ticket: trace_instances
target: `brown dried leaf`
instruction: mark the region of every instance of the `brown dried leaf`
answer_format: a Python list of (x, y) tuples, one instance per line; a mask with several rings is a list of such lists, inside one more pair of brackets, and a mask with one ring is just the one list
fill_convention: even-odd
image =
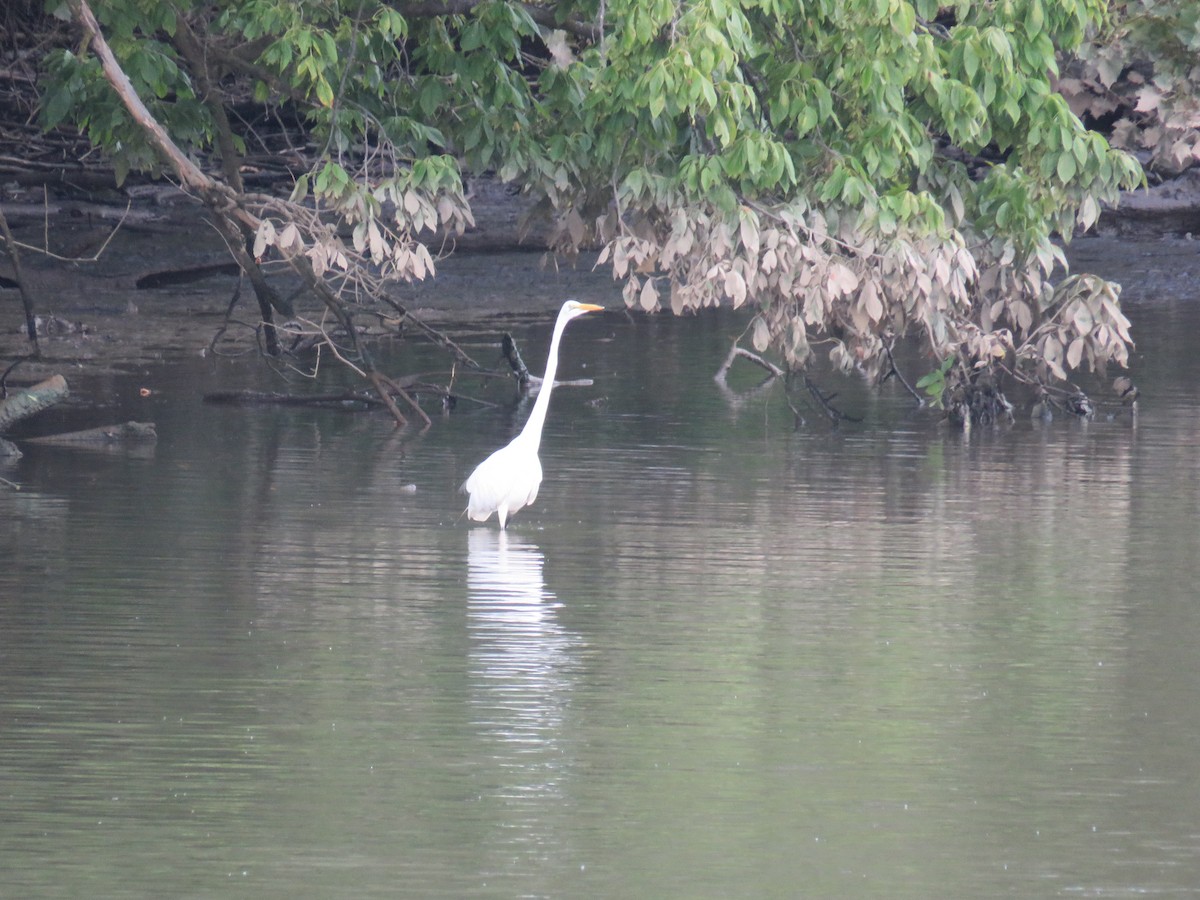
[(303, 242), (297, 226), (293, 223), (289, 223), (279, 235), (276, 242), (278, 247), (283, 250), (290, 250), (295, 247), (302, 246)]
[(724, 290), (727, 296), (731, 298), (734, 309), (738, 308), (745, 302), (747, 295), (747, 285), (742, 275), (735, 270), (729, 270), (724, 277)]
[(368, 222), (367, 234), (371, 257), (373, 261), (378, 262), (384, 258), (384, 243), (383, 238), (375, 221)]
[(685, 302), (684, 291), (679, 282), (673, 279), (670, 288), (670, 303), (673, 314), (679, 315), (683, 310), (685, 306)]
[(811, 354), (811, 349), (807, 337), (807, 333), (802, 321), (794, 316), (789, 323), (789, 340), (785, 355), (791, 365), (802, 365)]
[(253, 248), (253, 256), (257, 259), (261, 258), (269, 246), (274, 246), (276, 239), (276, 231), (273, 222), (268, 219), (263, 219), (258, 228)]
[(613, 271), (614, 277), (618, 279), (624, 278), (628, 271), (628, 255), (624, 239), (619, 239), (613, 243)]
[(835, 262), (830, 265), (827, 282), (830, 293), (844, 295), (851, 293), (859, 287), (859, 278), (853, 271), (842, 263)]
[(759, 353), (763, 352), (769, 347), (770, 341), (770, 333), (768, 325), (762, 316), (757, 316), (754, 321), (754, 326), (752, 332), (752, 344)]
[(622, 290), (622, 295), (626, 306), (632, 308), (637, 304), (639, 299), (640, 283), (637, 278), (631, 277), (625, 284)]
[(1032, 312), (1028, 304), (1021, 300), (1013, 300), (1009, 306), (1009, 311), (1010, 319), (1014, 321), (1020, 330), (1027, 331), (1032, 323)]
[(1150, 84), (1146, 84), (1138, 93), (1138, 101), (1134, 109), (1139, 112), (1155, 112), (1160, 105), (1163, 95), (1157, 88)]
[(875, 283), (869, 280), (863, 284), (860, 296), (860, 301), (864, 307), (868, 316), (872, 321), (877, 322), (883, 318), (884, 312), (884, 307), (879, 297)]
[(325, 242), (314, 245), (307, 253), (308, 258), (309, 256), (314, 273), (318, 278), (323, 277), (328, 267), (328, 248)]
[(1067, 349), (1066, 359), (1068, 367), (1073, 369), (1078, 368), (1082, 358), (1085, 342), (1084, 338), (1080, 337), (1074, 340)]
[(756, 258), (760, 249), (760, 238), (758, 226), (752, 213), (743, 210), (740, 219), (740, 235), (741, 241), (748, 255)]
[(583, 242), (586, 232), (586, 228), (582, 218), (576, 209), (572, 208), (567, 214), (565, 223), (568, 232), (574, 245), (579, 246)]
[(647, 279), (642, 288), (639, 295), (639, 303), (642, 309), (648, 312), (653, 310), (657, 307), (658, 301), (658, 292), (653, 279)]
[(1091, 310), (1087, 304), (1079, 300), (1076, 304), (1071, 317), (1072, 324), (1079, 335), (1087, 335), (1096, 323)]

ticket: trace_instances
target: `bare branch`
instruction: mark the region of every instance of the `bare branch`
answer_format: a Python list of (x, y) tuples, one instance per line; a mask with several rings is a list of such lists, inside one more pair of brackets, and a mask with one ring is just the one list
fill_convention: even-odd
[(926, 406), (926, 400), (906, 379), (896, 364), (893, 353), (894, 338), (884, 343), (885, 350), (889, 365), (889, 369), (879, 381), (885, 381), (890, 377), (894, 376), (921, 407)]
[(767, 371), (771, 376), (776, 378), (785, 376), (786, 372), (781, 368), (760, 356), (739, 346), (735, 341), (732, 345), (729, 353), (713, 378), (723, 383), (734, 361), (739, 358), (747, 359)]

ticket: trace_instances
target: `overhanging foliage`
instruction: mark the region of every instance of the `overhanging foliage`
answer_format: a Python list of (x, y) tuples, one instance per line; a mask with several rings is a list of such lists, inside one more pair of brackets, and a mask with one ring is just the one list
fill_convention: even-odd
[[(1098, 33), (1104, 10), (1098, 0), (1009, 0), (940, 4), (926, 0), (702, 0), (610, 0), (550, 3), (231, 0), (215, 3), (111, 0), (96, 9), (109, 43), (139, 97), (177, 145), (200, 160), (215, 158), (253, 228), (252, 253), (304, 261), (344, 305), (368, 301), (392, 280), (431, 277), (445, 240), (472, 224), (462, 176), (491, 171), (540, 198), (561, 254), (597, 247), (633, 307), (681, 311), (722, 304), (755, 309), (751, 340), (760, 351), (772, 346), (796, 369), (822, 351), (843, 370), (886, 371), (894, 339), (915, 334), (947, 386), (997, 372), (1045, 384), (1067, 380), (1074, 369), (1125, 363), (1131, 340), (1115, 286), (1090, 276), (1051, 281), (1064, 256), (1052, 239), (1095, 224), (1102, 206), (1142, 178), (1136, 161), (1087, 129), (1051, 85), (1060, 56)], [(126, 170), (161, 165), (163, 154), (104, 81), (86, 42), (48, 60), (43, 121), (77, 123)], [(291, 197), (257, 197), (242, 190), (237, 162), (255, 135), (231, 114), (235, 99), (251, 94), (261, 106), (301, 120), (311, 147), (296, 155)]]

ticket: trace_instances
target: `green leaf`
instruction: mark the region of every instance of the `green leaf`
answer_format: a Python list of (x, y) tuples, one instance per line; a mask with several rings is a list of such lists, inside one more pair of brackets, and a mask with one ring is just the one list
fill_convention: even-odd
[(41, 111), (42, 126), (48, 130), (54, 128), (66, 120), (72, 109), (75, 98), (65, 87), (60, 87), (47, 95), (43, 100)]
[(334, 94), (332, 88), (328, 82), (322, 77), (316, 81), (315, 90), (318, 100), (324, 107), (332, 107), (334, 100)]
[(1071, 152), (1064, 152), (1059, 155), (1057, 165), (1057, 174), (1060, 180), (1064, 183), (1070, 182), (1075, 176), (1077, 168), (1075, 159)]
[(980, 58), (977, 50), (973, 42), (967, 42), (963, 48), (963, 57), (966, 75), (969, 81), (974, 82), (980, 67)]

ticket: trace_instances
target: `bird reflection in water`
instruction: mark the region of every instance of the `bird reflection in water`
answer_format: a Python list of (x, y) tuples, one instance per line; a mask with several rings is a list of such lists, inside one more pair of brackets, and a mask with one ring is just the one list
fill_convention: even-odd
[(561, 604), (543, 581), (544, 556), (537, 547), (505, 532), (474, 528), (468, 535), (468, 597), (469, 671), (473, 720), (478, 735), (488, 743), (482, 750), (491, 769), (486, 780), (494, 785), (493, 797), (504, 804), (504, 842), (527, 841), (531, 851), (553, 841), (555, 817), (562, 814), (562, 776), (570, 761), (564, 747), (564, 731), (582, 646), (580, 637), (563, 628), (558, 619)]

